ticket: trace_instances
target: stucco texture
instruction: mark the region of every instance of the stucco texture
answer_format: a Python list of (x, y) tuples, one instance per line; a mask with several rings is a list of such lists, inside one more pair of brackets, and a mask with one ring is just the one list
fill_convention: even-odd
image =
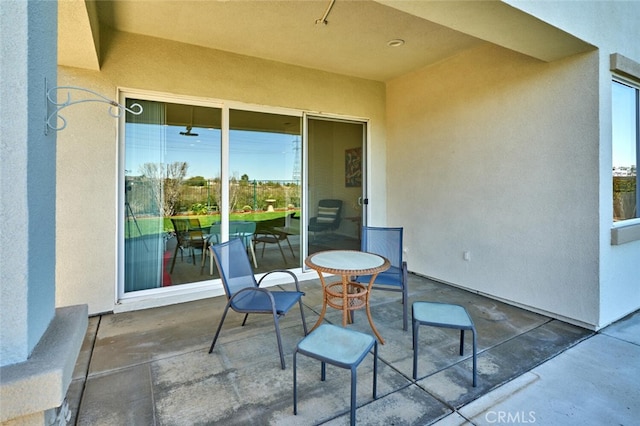
[[(444, 62), (390, 82), (387, 90), (388, 144), (389, 184), (389, 222), (414, 228), (407, 236), (408, 260), (410, 270), (508, 301), (587, 324), (595, 324), (597, 320), (598, 291), (598, 55), (593, 53), (581, 54), (555, 63), (546, 63), (488, 44)], [(470, 261), (462, 259), (465, 251), (470, 253)]]

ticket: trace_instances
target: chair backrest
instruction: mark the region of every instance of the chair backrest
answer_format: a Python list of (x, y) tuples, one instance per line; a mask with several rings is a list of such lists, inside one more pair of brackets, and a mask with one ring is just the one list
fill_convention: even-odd
[(387, 258), (390, 262), (392, 267), (401, 268), (402, 264), (403, 227), (373, 227), (363, 226), (362, 231), (362, 236), (361, 247), (362, 251), (378, 254)]
[(190, 232), (191, 231), (202, 231), (201, 227), (201, 223), (197, 217), (190, 217), (186, 220), (188, 220), (188, 224)]
[(191, 242), (197, 241), (200, 242), (204, 240), (204, 235), (201, 229), (199, 219), (195, 218), (171, 218), (171, 221), (176, 232), (176, 236), (180, 245), (187, 245)]
[(325, 223), (337, 228), (339, 226), (341, 219), (341, 213), (343, 202), (342, 200), (334, 199), (324, 199), (319, 201), (318, 205), (317, 220), (316, 218), (317, 223)]
[(231, 298), (237, 292), (245, 288), (258, 286), (254, 274), (250, 261), (242, 242), (240, 238), (235, 238), (227, 242), (218, 244), (211, 246), (214, 254), (214, 259), (221, 277), (223, 285), (227, 298)]
[(221, 224), (219, 223), (214, 223), (210, 226), (209, 233), (209, 242), (212, 243), (219, 243), (221, 238)]
[(243, 235), (254, 234), (256, 230), (256, 222), (252, 221), (232, 221), (229, 225), (229, 234), (232, 235), (240, 234)]
[(188, 243), (189, 239), (189, 219), (177, 218), (170, 218), (175, 231), (177, 240), (178, 240), (178, 244), (183, 246)]

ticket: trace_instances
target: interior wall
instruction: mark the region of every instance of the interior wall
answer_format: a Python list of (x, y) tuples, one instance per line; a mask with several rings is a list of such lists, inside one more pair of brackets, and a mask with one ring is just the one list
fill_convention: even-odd
[(362, 196), (362, 187), (347, 187), (345, 181), (345, 160), (346, 150), (356, 148), (363, 148), (363, 129), (367, 124), (311, 119), (309, 123), (309, 148), (308, 156), (312, 159), (309, 164), (308, 180), (309, 213), (310, 217), (316, 215), (318, 202), (323, 199), (332, 198), (342, 199), (343, 203), (341, 215), (343, 219), (337, 232), (352, 237), (359, 237), (360, 231), (354, 222), (343, 218), (361, 216), (361, 208), (358, 204), (358, 198)]
[[(597, 324), (599, 284), (598, 243), (598, 148), (598, 53), (583, 54), (552, 63), (546, 63), (488, 44), (443, 62), (389, 82), (387, 89), (388, 150), (388, 210), (389, 222), (405, 226), (405, 242), (409, 270), (589, 326)], [(464, 260), (464, 252), (469, 252), (470, 261)]]
[[(153, 38), (124, 33), (103, 31), (100, 39), (103, 44), (101, 71), (97, 72), (59, 66), (58, 81), (59, 85), (75, 85), (89, 88), (109, 97), (116, 98), (118, 87), (255, 104), (371, 118), (372, 162), (380, 169), (384, 170), (385, 136), (385, 88), (382, 83), (332, 74)], [(57, 281), (57, 305), (88, 303), (90, 314), (114, 310), (116, 298), (117, 260), (117, 227), (120, 199), (117, 188), (118, 169), (117, 120), (109, 116), (105, 104), (83, 104), (64, 110), (69, 126), (58, 134), (57, 171), (56, 277)], [(385, 186), (379, 185), (373, 189), (381, 206), (385, 206)]]

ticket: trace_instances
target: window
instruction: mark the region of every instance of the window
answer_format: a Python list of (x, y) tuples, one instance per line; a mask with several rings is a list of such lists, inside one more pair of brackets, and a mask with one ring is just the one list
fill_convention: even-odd
[(629, 83), (614, 80), (612, 84), (612, 145), (613, 199), (613, 221), (618, 222), (638, 218), (639, 214), (640, 198), (637, 191), (638, 183), (637, 165), (640, 152), (640, 90)]

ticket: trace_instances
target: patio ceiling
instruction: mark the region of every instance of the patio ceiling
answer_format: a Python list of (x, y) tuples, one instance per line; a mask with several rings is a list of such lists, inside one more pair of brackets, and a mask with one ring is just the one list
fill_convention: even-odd
[[(105, 26), (120, 31), (149, 36), (346, 75), (379, 81), (385, 81), (440, 61), (485, 42), (491, 42), (546, 61), (554, 60), (590, 49), (588, 44), (502, 2), (464, 2), (336, 0), (324, 25), (315, 23), (327, 12), (331, 0), (279, 1), (266, 0), (192, 1), (98, 1), (70, 0), (59, 3), (58, 64), (91, 69), (100, 69), (100, 32)], [(406, 43), (398, 48), (386, 45), (392, 39), (402, 39)]]

